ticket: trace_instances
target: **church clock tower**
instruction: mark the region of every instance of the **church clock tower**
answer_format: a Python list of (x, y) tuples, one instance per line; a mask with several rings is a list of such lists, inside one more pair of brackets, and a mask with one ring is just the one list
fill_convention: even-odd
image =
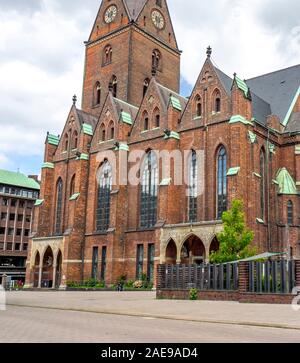
[(103, 0), (101, 4), (89, 39), (86, 43), (86, 54), (84, 75), (83, 96), (82, 106), (83, 110), (98, 116), (102, 109), (108, 90), (112, 92), (115, 97), (134, 105), (139, 106), (152, 76), (155, 76), (158, 82), (174, 91), (179, 93), (180, 79), (180, 57), (181, 53), (178, 48), (166, 0)]

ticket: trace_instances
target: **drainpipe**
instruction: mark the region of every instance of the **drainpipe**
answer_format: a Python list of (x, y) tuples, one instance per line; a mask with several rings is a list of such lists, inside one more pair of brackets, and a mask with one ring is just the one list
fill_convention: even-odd
[(270, 142), (269, 140), (270, 136), (270, 131), (268, 128), (267, 143), (267, 188), (267, 216), (268, 220), (267, 224), (268, 244), (268, 252), (272, 251), (271, 250), (271, 231), (270, 212), (270, 148), (269, 150)]

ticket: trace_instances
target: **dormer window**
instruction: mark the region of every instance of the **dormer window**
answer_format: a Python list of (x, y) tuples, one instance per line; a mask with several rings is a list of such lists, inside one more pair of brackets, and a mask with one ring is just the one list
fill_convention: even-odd
[(149, 119), (148, 114), (146, 111), (143, 115), (144, 131), (150, 130), (149, 129), (149, 125), (150, 127), (149, 123)]
[(216, 113), (220, 113), (221, 111), (221, 94), (219, 90), (215, 90), (214, 94), (213, 95), (213, 112)]
[(195, 99), (195, 113), (196, 117), (202, 117), (202, 101), (200, 96), (198, 94)]

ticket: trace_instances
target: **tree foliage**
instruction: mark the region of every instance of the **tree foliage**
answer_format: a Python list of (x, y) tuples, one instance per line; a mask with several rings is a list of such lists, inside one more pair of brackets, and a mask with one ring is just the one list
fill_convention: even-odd
[(222, 218), (224, 226), (224, 231), (216, 236), (220, 244), (220, 248), (218, 252), (213, 252), (210, 256), (210, 261), (213, 263), (225, 263), (235, 261), (253, 256), (257, 254), (257, 250), (249, 245), (252, 243), (254, 237), (254, 233), (246, 227), (244, 209), (243, 202), (237, 199), (232, 201), (232, 208), (226, 212), (223, 213)]

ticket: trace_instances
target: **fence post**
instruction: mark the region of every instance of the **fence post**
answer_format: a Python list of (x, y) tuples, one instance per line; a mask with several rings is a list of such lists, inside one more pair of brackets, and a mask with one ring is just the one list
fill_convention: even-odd
[(166, 265), (162, 264), (159, 264), (157, 268), (157, 287), (156, 285), (157, 290), (158, 290), (162, 289), (166, 287)]
[(299, 287), (300, 287), (300, 260), (295, 260), (295, 276), (296, 286)]
[(238, 270), (239, 272), (239, 293), (245, 293), (249, 291), (249, 263), (247, 262), (241, 262), (240, 261)]

